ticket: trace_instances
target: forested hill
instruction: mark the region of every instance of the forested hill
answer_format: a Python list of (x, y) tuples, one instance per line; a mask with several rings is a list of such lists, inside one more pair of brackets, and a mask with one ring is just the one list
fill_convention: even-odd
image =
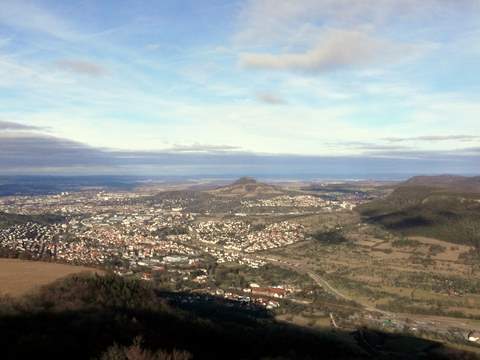
[(429, 187), (440, 188), (460, 193), (480, 193), (480, 176), (470, 177), (461, 176), (455, 175), (439, 175), (437, 176), (419, 176), (413, 177), (403, 183), (400, 184), (400, 186), (424, 186)]
[[(400, 184), (388, 197), (359, 206), (357, 209), (368, 221), (382, 225), (388, 229), (406, 235), (417, 235), (433, 237), (455, 243), (471, 245), (480, 247), (480, 193), (470, 190), (475, 189), (476, 178), (450, 177), (417, 177)], [(459, 184), (463, 184), (460, 188)]]

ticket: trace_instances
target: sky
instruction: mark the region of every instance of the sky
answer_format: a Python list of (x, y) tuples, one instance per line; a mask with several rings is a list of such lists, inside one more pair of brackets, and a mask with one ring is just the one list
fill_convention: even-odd
[(0, 174), (253, 174), (359, 174), (366, 177), (382, 173), (446, 173), (479, 174), (480, 164), (480, 0), (249, 0), (229, 1), (161, 0), (82, 0), (61, 1), (39, 0), (0, 0)]

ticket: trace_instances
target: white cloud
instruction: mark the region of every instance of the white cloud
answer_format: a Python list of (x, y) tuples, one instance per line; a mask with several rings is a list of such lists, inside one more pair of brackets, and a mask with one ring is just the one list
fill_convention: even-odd
[(85, 75), (93, 77), (97, 77), (102, 76), (107, 74), (107, 69), (103, 66), (95, 62), (77, 59), (65, 59), (57, 61), (57, 64), (60, 68), (68, 71), (82, 75)]
[(399, 44), (386, 40), (380, 39), (359, 31), (329, 30), (323, 34), (315, 47), (304, 52), (277, 54), (248, 53), (241, 55), (240, 61), (243, 66), (260, 69), (275, 70), (288, 70), (312, 73), (319, 73), (347, 67), (359, 67), (381, 63), (393, 63), (419, 52), (420, 47), (407, 44)]
[(286, 104), (286, 102), (283, 98), (276, 94), (267, 92), (264, 92), (256, 94), (256, 99), (261, 102), (266, 104), (273, 105), (279, 105)]
[[(237, 30), (233, 37), (234, 43), (239, 51), (240, 64), (252, 68), (278, 70), (292, 70), (312, 73), (316, 73), (348, 67), (363, 68), (367, 65), (376, 65), (376, 71), (380, 71), (382, 65), (415, 60), (440, 47), (438, 40), (438, 33), (448, 33), (453, 38), (457, 31), (467, 30), (469, 22), (475, 28), (479, 18), (474, 16), (480, 9), (480, 2), (476, 0), (425, 0), (420, 2), (416, 0), (264, 0), (250, 0), (245, 3), (238, 17)], [(461, 17), (462, 23), (457, 22)]]
[(194, 143), (196, 144), (182, 145), (178, 144), (164, 150), (168, 152), (185, 153), (219, 153), (237, 151), (241, 150), (241, 148), (235, 146), (227, 145), (220, 145), (202, 144)]
[[(254, 45), (274, 42), (287, 43), (299, 33), (303, 37), (307, 36), (319, 28), (326, 26), (350, 29), (365, 26), (373, 28), (385, 25), (391, 26), (395, 23), (404, 22), (411, 25), (416, 24), (426, 26), (431, 22), (439, 24), (446, 22), (453, 16), (463, 12), (471, 13), (480, 10), (480, 2), (475, 0), (350, 0), (250, 0), (245, 2), (240, 13), (238, 21), (239, 30), (235, 35), (235, 40), (240, 43)], [(302, 40), (298, 36), (295, 41)]]
[(458, 135), (428, 135), (413, 137), (389, 137), (384, 139), (390, 142), (400, 142), (421, 141), (435, 142), (444, 141), (454, 141), (469, 142), (479, 140), (480, 136), (468, 135)]
[(146, 49), (150, 51), (155, 51), (160, 49), (163, 47), (159, 44), (155, 43), (150, 43), (145, 46)]

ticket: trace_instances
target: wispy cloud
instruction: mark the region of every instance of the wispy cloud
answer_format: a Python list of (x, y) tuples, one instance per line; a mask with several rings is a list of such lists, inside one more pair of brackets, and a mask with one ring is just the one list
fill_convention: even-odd
[(445, 25), (445, 19), (467, 12), (473, 14), (480, 9), (480, 3), (475, 0), (460, 0), (456, 1), (434, 0), (423, 0), (420, 5), (417, 0), (365, 0), (361, 1), (355, 0), (246, 0), (243, 5), (238, 20), (239, 31), (235, 34), (236, 41), (243, 44), (266, 44), (277, 43), (286, 44), (311, 42), (315, 37), (322, 26), (352, 29), (362, 27), (377, 28), (387, 24), (391, 26), (406, 21), (409, 25), (438, 23), (436, 27)]
[(5, 130), (24, 131), (39, 130), (43, 129), (44, 131), (44, 128), (29, 125), (21, 124), (16, 122), (4, 121), (0, 120), (0, 131)]
[(78, 38), (78, 34), (73, 29), (70, 25), (62, 16), (55, 14), (51, 11), (31, 1), (20, 0), (10, 1), (6, 0), (1, 2), (0, 20), (0, 24), (17, 29), (30, 31), (35, 33), (46, 34), (59, 39), (66, 40), (70, 40)]
[(176, 145), (165, 150), (165, 151), (170, 152), (177, 152), (181, 153), (194, 152), (194, 153), (205, 152), (209, 153), (216, 152), (225, 152), (241, 150), (238, 146), (222, 145), (217, 145), (195, 144), (192, 145)]
[(150, 43), (145, 46), (146, 49), (150, 51), (155, 51), (161, 49), (162, 46), (160, 44), (154, 43)]
[(390, 142), (409, 142), (418, 141), (431, 142), (454, 141), (460, 141), (465, 142), (474, 141), (480, 139), (480, 136), (470, 135), (427, 135), (429, 136), (406, 137), (388, 137), (383, 139)]
[(257, 101), (267, 104), (272, 105), (280, 105), (285, 104), (287, 103), (285, 99), (278, 95), (273, 93), (265, 92), (261, 92), (263, 93), (257, 93), (256, 96)]
[(72, 72), (77, 74), (89, 76), (94, 77), (98, 77), (106, 75), (108, 73), (107, 69), (103, 66), (97, 63), (91, 61), (76, 59), (65, 59), (57, 61), (56, 65), (60, 68), (64, 70)]
[(372, 36), (366, 33), (358, 31), (330, 30), (322, 35), (317, 44), (313, 48), (303, 52), (274, 54), (252, 53), (242, 54), (240, 58), (241, 64), (245, 67), (268, 70), (286, 70), (310, 73), (320, 73), (345, 68), (364, 67), (368, 65), (394, 63), (420, 52), (420, 47), (415, 45), (396, 43)]
[(384, 151), (393, 151), (410, 149), (410, 147), (399, 145), (383, 144), (367, 142), (351, 141), (344, 141), (342, 142), (337, 142), (330, 144), (333, 148), (338, 147), (345, 147), (349, 149), (361, 150), (369, 152)]

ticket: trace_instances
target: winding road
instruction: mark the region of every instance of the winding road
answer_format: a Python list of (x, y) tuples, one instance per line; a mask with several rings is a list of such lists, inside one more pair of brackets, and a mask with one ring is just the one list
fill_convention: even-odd
[(456, 328), (461, 329), (466, 333), (472, 330), (480, 331), (480, 323), (473, 324), (467, 319), (417, 314), (395, 313), (378, 309), (367, 304), (362, 303), (346, 295), (337, 289), (321, 276), (304, 265), (286, 259), (269, 256), (268, 257), (256, 256), (257, 259), (261, 259), (270, 263), (293, 270), (299, 273), (306, 274), (319, 286), (326, 291), (338, 298), (348, 301), (352, 301), (360, 305), (366, 311), (383, 315), (385, 317), (408, 325), (410, 328), (415, 327), (428, 329), (432, 331), (448, 332), (450, 328)]

